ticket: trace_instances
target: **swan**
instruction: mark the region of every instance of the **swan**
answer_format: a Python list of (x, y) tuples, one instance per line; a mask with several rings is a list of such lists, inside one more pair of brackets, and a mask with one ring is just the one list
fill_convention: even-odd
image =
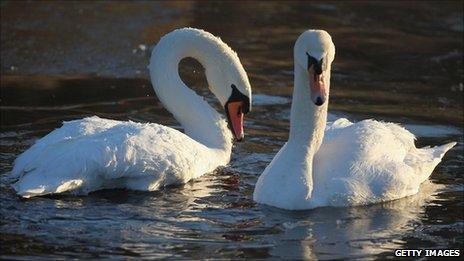
[[(95, 116), (63, 123), (62, 127), (53, 131), (39, 140), (15, 160), (10, 176), (14, 179), (12, 187), (21, 196), (27, 198), (41, 195), (67, 192), (84, 195), (96, 190), (110, 188), (122, 188), (135, 190), (152, 191), (167, 185), (185, 183), (230, 162), (233, 139), (240, 141), (244, 138), (243, 117), (251, 108), (251, 87), (246, 73), (236, 53), (227, 45), (218, 38), (203, 30), (190, 28), (176, 29), (162, 37), (151, 53), (149, 68), (151, 80), (156, 94), (165, 107), (184, 128), (185, 134), (177, 130), (159, 124), (105, 119)], [(179, 77), (178, 68), (179, 62), (186, 57), (196, 58), (204, 67), (209, 89), (217, 98), (226, 111), (228, 122), (201, 97), (185, 85)]]
[(349, 206), (364, 205), (393, 200), (416, 194), (421, 183), (427, 180), (446, 152), (454, 146), (455, 142), (435, 147), (416, 148), (414, 142), (415, 138), (413, 134), (397, 124), (381, 122), (369, 119), (354, 123), (342, 118), (326, 125), (330, 85), (331, 65), (335, 55), (335, 47), (329, 34), (322, 30), (308, 30), (300, 35), (294, 46), (294, 86), (291, 110), (289, 139), (258, 178), (252, 198), (258, 203), (289, 210), (302, 210), (325, 206)]

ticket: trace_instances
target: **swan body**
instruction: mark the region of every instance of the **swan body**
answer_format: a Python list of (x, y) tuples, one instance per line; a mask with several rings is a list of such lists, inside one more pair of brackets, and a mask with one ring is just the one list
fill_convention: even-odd
[[(212, 92), (227, 109), (227, 104), (240, 105), (250, 104), (251, 91), (247, 76), (236, 54), (218, 38), (202, 30), (187, 28), (173, 31), (162, 38), (153, 51), (149, 67), (154, 90), (162, 102), (184, 128), (185, 134), (179, 131), (159, 124), (118, 121), (100, 118), (96, 116), (67, 122), (41, 139), (17, 158), (10, 176), (18, 180), (13, 186), (19, 195), (27, 197), (66, 192), (77, 194), (86, 194), (92, 191), (107, 188), (121, 188), (150, 191), (172, 184), (181, 184), (198, 177), (228, 163), (230, 159), (233, 136), (222, 116), (209, 106), (205, 100), (190, 89), (180, 80), (177, 69), (181, 58), (194, 57), (205, 66), (209, 87)], [(235, 119), (232, 125), (236, 138), (241, 138), (243, 130), (242, 125), (244, 109), (240, 107), (229, 119)], [(234, 115), (242, 115), (237, 120)]]
[[(295, 65), (295, 84), (292, 103), (290, 136), (288, 141), (281, 149), (259, 178), (256, 185), (253, 197), (256, 202), (290, 210), (299, 210), (325, 206), (351, 206), (372, 204), (397, 199), (415, 194), (419, 191), (420, 184), (426, 181), (445, 153), (454, 146), (455, 142), (436, 147), (416, 148), (414, 142), (415, 138), (413, 134), (397, 124), (368, 120), (353, 123), (343, 118), (326, 125), (330, 80), (330, 66), (334, 56), (335, 48), (328, 33), (320, 30), (310, 30), (303, 33), (298, 39), (294, 47)], [(316, 66), (321, 68), (317, 74)], [(305, 52), (308, 57), (306, 61)]]

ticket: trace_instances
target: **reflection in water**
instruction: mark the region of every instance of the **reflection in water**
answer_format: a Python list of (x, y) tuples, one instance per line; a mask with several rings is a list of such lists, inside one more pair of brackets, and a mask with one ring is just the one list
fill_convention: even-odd
[(431, 183), (427, 183), (422, 186), (422, 193), (407, 198), (383, 204), (364, 207), (348, 208), (323, 208), (307, 213), (305, 219), (292, 222), (284, 223), (286, 240), (304, 240), (299, 244), (289, 244), (281, 249), (275, 248), (275, 256), (310, 259), (315, 256), (319, 259), (346, 257), (348, 252), (350, 257), (366, 257), (379, 254), (385, 251), (392, 251), (402, 247), (404, 243), (400, 238), (414, 230), (414, 226), (419, 221), (424, 211), (423, 207), (434, 199), (433, 195), (440, 187)]
[[(394, 248), (461, 248), (464, 240), (463, 218), (464, 164), (462, 97), (462, 20), (463, 8), (460, 3), (346, 2), (206, 2), (126, 2), (70, 3), (66, 5), (56, 2), (11, 2), (1, 1), (0, 174), (0, 233), (1, 258), (39, 256), (43, 258), (102, 258), (241, 259), (251, 258), (324, 259), (363, 257), (370, 259), (392, 257)], [(184, 26), (200, 27), (218, 35), (237, 52), (248, 73), (255, 93), (253, 110), (246, 118), (246, 142), (235, 145), (231, 165), (193, 182), (151, 193), (119, 190), (100, 191), (85, 197), (57, 196), (20, 200), (12, 191), (4, 174), (9, 171), (16, 156), (64, 121), (94, 115), (116, 119), (159, 123), (180, 128), (154, 95), (146, 69), (151, 46), (164, 34), (175, 28)], [(431, 176), (432, 184), (425, 184), (420, 194), (393, 202), (357, 208), (322, 208), (301, 212), (289, 212), (257, 205), (251, 199), (257, 178), (287, 139), (293, 78), (293, 45), (297, 36), (308, 27), (325, 29), (330, 32), (337, 47), (332, 79), (330, 121), (343, 116), (355, 121), (367, 118), (399, 122), (418, 136), (418, 146), (460, 141)], [(185, 58), (180, 64), (180, 75), (185, 82), (214, 105), (218, 106), (206, 88), (203, 70), (198, 63)]]
[(411, 132), (417, 136), (424, 137), (443, 137), (462, 134), (462, 132), (455, 128), (449, 126), (431, 125), (408, 124), (404, 124), (404, 127)]

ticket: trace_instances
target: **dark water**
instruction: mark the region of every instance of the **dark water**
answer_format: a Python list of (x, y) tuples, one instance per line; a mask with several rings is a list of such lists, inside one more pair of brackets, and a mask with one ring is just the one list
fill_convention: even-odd
[[(350, 258), (381, 259), (393, 256), (393, 248), (444, 248), (463, 249), (464, 214), (463, 97), (463, 2), (284, 2), (171, 2), (108, 3), (12, 2), (1, 1), (1, 61), (0, 142), (1, 204), (0, 241), (2, 258), (26, 258), (36, 256), (44, 258), (85, 257), (198, 259), (203, 258), (321, 259)], [(246, 120), (247, 141), (235, 146), (231, 165), (183, 186), (167, 188), (156, 192), (139, 192), (119, 190), (100, 191), (86, 196), (55, 196), (22, 200), (12, 192), (5, 175), (11, 168), (15, 157), (63, 121), (93, 115), (123, 120), (148, 121), (173, 126), (177, 124), (154, 96), (146, 70), (150, 48), (164, 34), (176, 28), (186, 26), (203, 28), (219, 36), (238, 53), (250, 77), (256, 104)], [(457, 140), (459, 145), (447, 154), (419, 195), (387, 203), (357, 208), (322, 208), (300, 212), (289, 212), (257, 205), (252, 200), (252, 192), (258, 176), (287, 139), (293, 64), (292, 47), (297, 36), (307, 28), (323, 28), (330, 32), (337, 48), (331, 87), (330, 120), (342, 116), (354, 120), (373, 118), (402, 123), (418, 136), (417, 145), (434, 145)], [(204, 87), (206, 83), (200, 64), (187, 59), (179, 66), (185, 82), (199, 93), (211, 97)]]

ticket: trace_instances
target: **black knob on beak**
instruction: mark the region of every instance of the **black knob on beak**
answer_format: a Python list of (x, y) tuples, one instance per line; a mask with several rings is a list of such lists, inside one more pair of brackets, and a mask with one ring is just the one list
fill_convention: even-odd
[(314, 66), (314, 69), (315, 75), (320, 75), (322, 72), (322, 67), (323, 59), (319, 60), (319, 61), (307, 53), (306, 53), (308, 60), (307, 65), (308, 63), (308, 69), (307, 67), (308, 71), (310, 67), (313, 66)]
[(321, 97), (317, 97), (315, 104), (318, 106), (321, 106), (323, 103), (323, 99)]

